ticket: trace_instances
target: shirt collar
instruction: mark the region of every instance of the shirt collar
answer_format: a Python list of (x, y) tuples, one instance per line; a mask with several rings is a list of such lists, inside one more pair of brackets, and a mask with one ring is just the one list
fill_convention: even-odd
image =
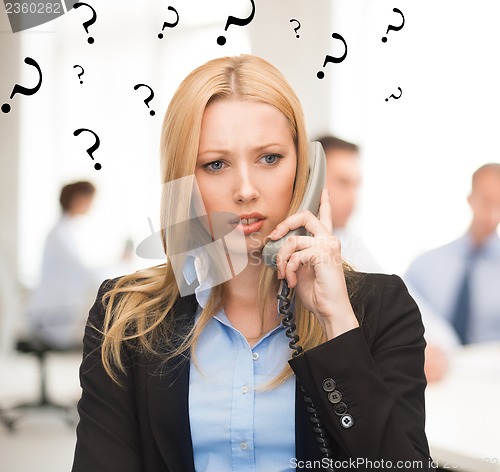
[[(480, 254), (488, 257), (492, 257), (496, 254), (500, 258), (500, 239), (497, 232), (493, 232), (485, 241), (479, 249)], [(473, 239), (470, 233), (468, 232), (461, 239), (461, 244), (464, 254), (467, 254), (474, 250), (474, 246)]]
[[(232, 330), (239, 332), (236, 328), (234, 328), (227, 316), (224, 310), (225, 309), (221, 309), (213, 318), (217, 320), (220, 323)], [(267, 338), (271, 336), (276, 332), (285, 329), (281, 323), (264, 334), (257, 342), (252, 348), (253, 349), (256, 347)], [(243, 338), (243, 334), (240, 333)]]
[(190, 285), (197, 280), (199, 285), (195, 289), (195, 296), (198, 303), (203, 309), (205, 307), (210, 297), (212, 284), (210, 280), (209, 265), (207, 257), (204, 257), (203, 252), (187, 254), (183, 269), (183, 275), (187, 284)]
[(486, 255), (489, 258), (495, 257), (500, 258), (500, 239), (496, 231), (484, 242), (483, 246), (482, 253)]
[[(209, 259), (204, 252), (198, 252), (196, 253), (188, 253), (185, 260), (183, 268), (183, 275), (187, 284), (190, 285), (197, 280), (199, 284), (195, 289), (195, 296), (197, 301), (201, 308), (205, 308), (211, 294), (211, 289), (214, 285), (211, 280), (209, 268)], [(277, 301), (277, 316), (279, 316), (279, 301)], [(294, 303), (292, 302), (290, 309), (294, 311)]]

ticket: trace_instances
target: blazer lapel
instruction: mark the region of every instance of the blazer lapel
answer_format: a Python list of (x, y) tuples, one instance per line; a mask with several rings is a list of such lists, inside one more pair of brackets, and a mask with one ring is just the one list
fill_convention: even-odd
[(189, 362), (185, 362), (182, 367), (179, 367), (173, 371), (167, 371), (168, 365), (163, 373), (159, 373), (157, 369), (150, 369), (148, 374), (147, 393), (147, 399), (149, 408), (149, 419), (154, 440), (169, 471), (194, 472), (194, 463), (190, 429), (189, 421), (188, 402), (189, 376)]
[[(189, 358), (180, 360), (175, 359), (163, 365), (159, 362), (148, 365), (147, 380), (147, 396), (150, 424), (154, 439), (166, 465), (169, 471), (176, 472), (194, 472), (194, 462), (189, 419), (188, 403), (189, 393)], [(194, 316), (198, 305), (194, 296), (187, 296), (179, 299), (172, 309), (177, 321), (176, 328), (187, 328), (194, 322)]]

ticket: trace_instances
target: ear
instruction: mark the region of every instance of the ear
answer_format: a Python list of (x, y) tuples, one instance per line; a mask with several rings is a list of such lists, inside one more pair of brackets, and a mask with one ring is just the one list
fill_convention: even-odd
[(472, 202), (472, 194), (469, 194), (467, 198), (467, 201), (470, 207), (472, 207), (471, 200)]

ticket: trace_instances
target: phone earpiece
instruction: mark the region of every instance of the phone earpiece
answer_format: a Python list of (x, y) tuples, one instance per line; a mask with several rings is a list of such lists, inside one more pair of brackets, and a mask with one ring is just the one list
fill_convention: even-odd
[[(311, 142), (308, 149), (309, 167), (309, 173), (307, 185), (302, 201), (297, 212), (308, 210), (317, 215), (319, 210), (321, 193), (325, 185), (326, 175), (326, 160), (324, 151), (322, 145), (318, 142)], [(299, 228), (288, 233), (282, 238), (276, 241), (269, 241), (263, 249), (263, 259), (265, 264), (276, 268), (276, 260), (278, 251), (288, 238), (293, 235), (307, 235), (305, 228)]]

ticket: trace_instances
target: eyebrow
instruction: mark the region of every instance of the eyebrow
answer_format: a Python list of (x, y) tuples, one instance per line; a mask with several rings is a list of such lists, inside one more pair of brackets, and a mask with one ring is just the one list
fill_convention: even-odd
[[(276, 147), (283, 148), (287, 147), (283, 144), (277, 143), (268, 143), (268, 144), (256, 146), (250, 149), (254, 152), (261, 152), (269, 148)], [(211, 153), (218, 154), (228, 154), (229, 150), (228, 149), (220, 148), (215, 148), (213, 149), (208, 149), (201, 152), (197, 155), (200, 156)]]

